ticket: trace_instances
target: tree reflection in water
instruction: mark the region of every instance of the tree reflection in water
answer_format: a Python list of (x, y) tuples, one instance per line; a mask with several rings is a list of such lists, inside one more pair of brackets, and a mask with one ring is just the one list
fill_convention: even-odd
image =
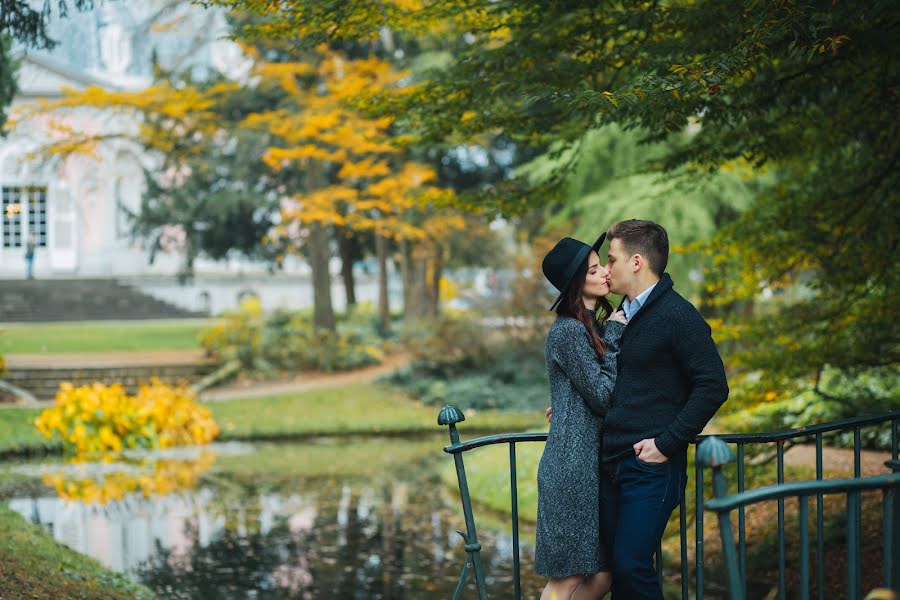
[[(228, 502), (229, 509), (218, 512), (225, 524), (204, 543), (196, 521), (187, 525), (185, 535), (188, 541), (181, 550), (158, 546), (156, 556), (138, 570), (141, 580), (164, 598), (323, 598), (358, 599), (451, 598), (465, 555), (454, 529), (462, 525), (460, 516), (440, 497), (438, 481), (420, 481), (413, 485), (395, 481), (373, 486), (372, 481), (335, 483), (333, 479), (302, 481), (303, 498), (278, 494), (247, 494), (239, 505)], [(502, 596), (511, 592), (509, 554), (495, 551), (487, 558), (495, 573), (488, 589)], [(538, 581), (530, 581), (530, 552), (525, 547), (525, 585), (538, 590)], [(486, 547), (507, 545), (506, 540), (485, 529)]]

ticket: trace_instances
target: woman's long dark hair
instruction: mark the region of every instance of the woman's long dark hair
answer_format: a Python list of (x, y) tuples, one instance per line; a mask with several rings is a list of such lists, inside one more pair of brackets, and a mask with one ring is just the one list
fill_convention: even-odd
[[(585, 259), (574, 275), (565, 295), (557, 307), (556, 311), (558, 315), (576, 318), (583, 323), (590, 337), (598, 358), (602, 360), (606, 349), (605, 344), (597, 332), (593, 322), (594, 318), (584, 304), (582, 297), (589, 263), (589, 259)], [(614, 312), (611, 303), (604, 297), (599, 298), (595, 307), (597, 312), (596, 319), (603, 323)]]

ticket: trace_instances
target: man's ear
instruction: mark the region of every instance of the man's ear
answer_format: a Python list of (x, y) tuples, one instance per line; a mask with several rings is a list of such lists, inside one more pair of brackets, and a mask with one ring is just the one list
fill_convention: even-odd
[(634, 273), (638, 273), (644, 268), (645, 264), (643, 257), (639, 254), (632, 255), (631, 261), (632, 269)]

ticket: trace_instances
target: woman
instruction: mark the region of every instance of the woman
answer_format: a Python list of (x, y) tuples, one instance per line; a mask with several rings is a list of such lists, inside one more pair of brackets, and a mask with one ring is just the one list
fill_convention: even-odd
[[(561, 293), (552, 307), (559, 315), (547, 334), (546, 360), (551, 391), (552, 418), (550, 431), (538, 471), (538, 505), (535, 560), (535, 570), (549, 579), (540, 599), (570, 600), (600, 599), (609, 591), (611, 583), (611, 549), (605, 545), (600, 533), (600, 473), (599, 454), (602, 422), (615, 381), (618, 341), (626, 323), (624, 312), (614, 312), (606, 297), (609, 293), (608, 272), (600, 263), (597, 251), (605, 240), (605, 232), (592, 247), (571, 238), (564, 238), (547, 254), (542, 265), (545, 276)], [(597, 322), (608, 318), (602, 328)]]

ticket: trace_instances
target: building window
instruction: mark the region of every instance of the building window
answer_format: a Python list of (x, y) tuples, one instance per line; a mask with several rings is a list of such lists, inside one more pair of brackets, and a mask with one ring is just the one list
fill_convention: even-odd
[(2, 197), (2, 245), (6, 248), (17, 248), (24, 247), (29, 234), (34, 234), (36, 245), (40, 247), (47, 247), (47, 187), (35, 186), (21, 186), (9, 187), (3, 186), (0, 190), (0, 197)]

